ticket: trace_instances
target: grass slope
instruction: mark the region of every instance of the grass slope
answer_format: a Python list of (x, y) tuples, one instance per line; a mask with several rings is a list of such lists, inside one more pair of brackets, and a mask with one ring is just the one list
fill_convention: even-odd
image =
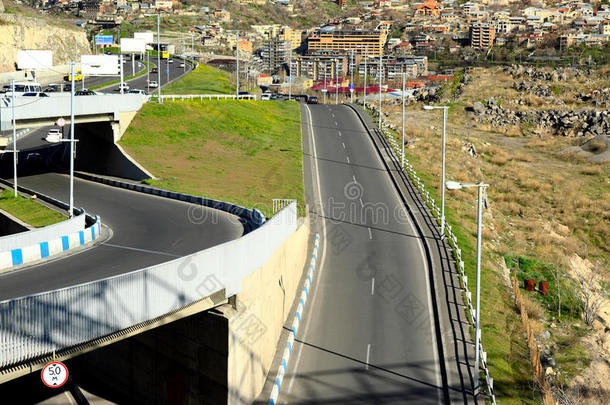
[(228, 101), (209, 101), (167, 102), (163, 104), (146, 103), (130, 126), (120, 144), (138, 161), (159, 178), (148, 183), (161, 188), (233, 202), (248, 207), (256, 207), (269, 217), (272, 213), (271, 198), (293, 198), (298, 200), (300, 214), (304, 213), (304, 196), (302, 174), (302, 155), (299, 104), (291, 102), (259, 101)]
[(235, 94), (235, 88), (231, 81), (231, 76), (228, 72), (206, 65), (200, 64), (197, 69), (184, 77), (166, 87), (162, 90), (162, 94)]
[(0, 208), (30, 225), (39, 228), (66, 220), (67, 218), (58, 212), (51, 209), (33, 200), (19, 196), (15, 198), (12, 190), (4, 190), (0, 196)]

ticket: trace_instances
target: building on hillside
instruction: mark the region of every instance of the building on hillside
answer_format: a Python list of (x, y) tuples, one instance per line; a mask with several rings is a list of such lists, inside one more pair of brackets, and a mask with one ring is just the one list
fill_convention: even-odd
[(338, 52), (344, 55), (349, 55), (352, 51), (359, 55), (364, 55), (366, 51), (369, 55), (373, 56), (382, 54), (387, 38), (387, 30), (377, 29), (379, 30), (317, 30), (312, 35), (307, 38), (307, 54), (315, 54), (321, 51), (331, 51)]
[(173, 1), (171, 0), (155, 0), (154, 3), (154, 8), (158, 10), (171, 10), (173, 7)]
[(287, 26), (283, 27), (278, 35), (283, 41), (289, 42), (292, 49), (296, 49), (300, 47), (302, 42), (302, 32), (299, 30), (295, 30)]
[(347, 0), (336, 0), (336, 2), (340, 7), (344, 7), (347, 3)]
[(495, 35), (495, 29), (492, 24), (488, 23), (477, 22), (471, 25), (469, 30), (470, 46), (477, 49), (488, 49), (492, 47), (494, 43)]
[(442, 4), (434, 0), (426, 0), (425, 2), (417, 6), (415, 11), (415, 15), (422, 16), (440, 16), (442, 9)]
[(280, 70), (285, 65), (288, 63), (291, 47), (291, 43), (283, 40), (279, 36), (266, 41), (260, 51), (260, 56), (263, 61), (264, 69), (267, 73), (273, 74)]
[(610, 19), (606, 20), (605, 20), (600, 23), (600, 34), (610, 35)]

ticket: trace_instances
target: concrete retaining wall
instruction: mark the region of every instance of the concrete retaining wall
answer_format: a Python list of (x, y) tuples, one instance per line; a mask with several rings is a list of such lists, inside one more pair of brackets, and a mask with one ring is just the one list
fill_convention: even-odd
[(0, 235), (5, 236), (12, 236), (22, 232), (26, 232), (31, 229), (27, 225), (11, 215), (7, 212), (0, 210)]

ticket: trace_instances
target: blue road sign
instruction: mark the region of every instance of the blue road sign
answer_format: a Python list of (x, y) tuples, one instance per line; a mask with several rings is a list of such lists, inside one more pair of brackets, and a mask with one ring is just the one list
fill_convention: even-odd
[(170, 71), (170, 69), (168, 69), (167, 68), (166, 73), (169, 73)]
[(351, 89), (354, 89), (354, 85), (352, 84), (351, 83), (349, 88)]
[(114, 43), (112, 35), (96, 35), (95, 37), (95, 41), (96, 45), (111, 45)]

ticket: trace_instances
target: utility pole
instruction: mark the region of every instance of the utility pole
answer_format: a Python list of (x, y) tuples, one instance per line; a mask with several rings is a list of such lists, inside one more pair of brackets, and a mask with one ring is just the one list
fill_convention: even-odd
[(406, 72), (404, 69), (404, 65), (403, 68), (402, 92), (401, 96), (402, 100), (402, 146), (401, 163), (401, 167), (404, 167), (405, 155), (405, 92), (406, 76)]
[(150, 55), (147, 49), (146, 53), (147, 57), (147, 90), (149, 90), (149, 86), (150, 78), (149, 74), (150, 70), (150, 66), (149, 57)]
[(339, 96), (338, 98), (339, 91), (338, 93), (339, 85), (339, 81), (338, 83), (339, 77), (339, 70), (338, 59), (335, 59), (335, 73), (336, 71), (335, 78), (335, 83), (336, 105), (340, 104), (339, 103)]
[(238, 97), (239, 93), (239, 31), (237, 31), (236, 36), (236, 97)]
[[(120, 90), (119, 88), (120, 94), (123, 94), (124, 92), (123, 88), (124, 86), (124, 82), (123, 63), (123, 56), (121, 53), (119, 56), (120, 76)], [(72, 81), (72, 86), (74, 86), (74, 81)]]
[(365, 46), (365, 50), (364, 67), (364, 89), (363, 100), (363, 104), (366, 110), (366, 98), (367, 78), (367, 66), (368, 52), (368, 48), (369, 47)]
[(289, 100), (293, 99), (292, 98), (292, 44), (290, 49), (289, 56)]
[(158, 92), (158, 102), (162, 104), (161, 93), (161, 59), (160, 36), (160, 14), (158, 14), (157, 17), (157, 62), (158, 60), (157, 66), (158, 82), (157, 81), (158, 88), (157, 86)]
[(379, 107), (378, 105), (379, 111), (379, 127), (381, 130), (382, 126), (382, 74), (383, 76), (382, 69), (382, 53), (380, 53), (379, 60), (378, 76), (379, 78)]
[(135, 54), (133, 53), (131, 54), (132, 58), (132, 76), (136, 75), (135, 74)]
[[(71, 109), (70, 132), (70, 175), (69, 198), (69, 216), (71, 219), (73, 215), (74, 203), (74, 160), (75, 156), (74, 145), (75, 141), (74, 137), (75, 123), (74, 124), (75, 117), (74, 113), (75, 107), (75, 92), (74, 85), (75, 87), (74, 68), (75, 62), (72, 62), (71, 67)], [(122, 65), (122, 58), (121, 60), (121, 67)], [(121, 94), (123, 91), (121, 87)], [(122, 74), (122, 68), (121, 71)]]
[(323, 89), (324, 97), (324, 104), (326, 104), (327, 90), (327, 63), (325, 60), (324, 65), (324, 91)]
[(13, 160), (14, 182), (14, 197), (17, 197), (17, 191), (18, 187), (17, 178), (17, 163), (16, 130), (15, 96), (15, 81), (13, 78), (11, 82), (12, 84), (12, 98), (11, 102), (12, 106), (12, 116), (13, 138)]

